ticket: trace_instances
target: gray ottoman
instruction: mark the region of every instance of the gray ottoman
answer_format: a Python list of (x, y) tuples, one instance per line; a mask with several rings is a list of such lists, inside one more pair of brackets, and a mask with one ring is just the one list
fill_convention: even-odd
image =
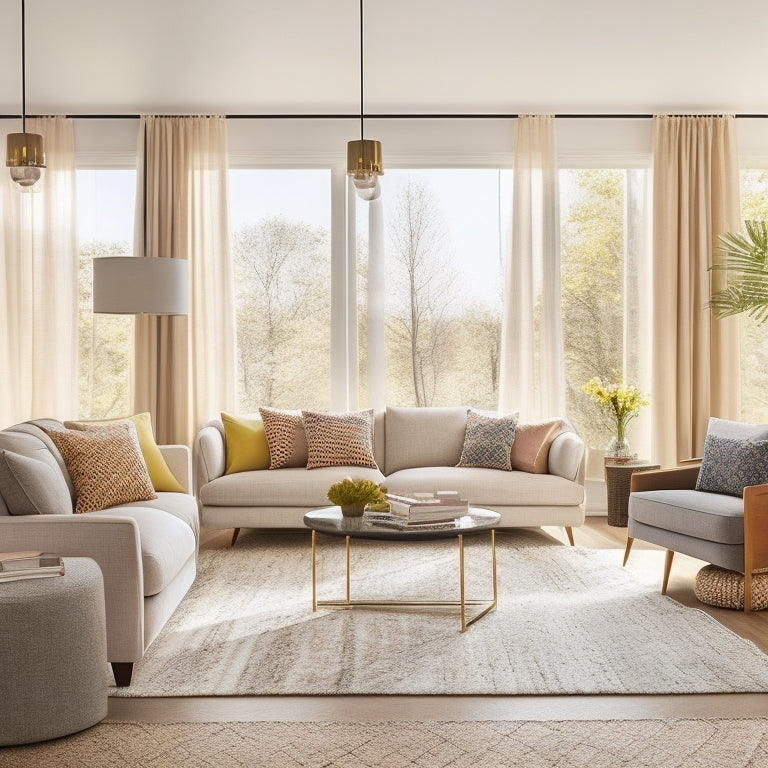
[(58, 737), (80, 731), (101, 721), (106, 715), (108, 674), (103, 579), (98, 565), (91, 558), (65, 558), (65, 575), (0, 583), (0, 745), (24, 744)]

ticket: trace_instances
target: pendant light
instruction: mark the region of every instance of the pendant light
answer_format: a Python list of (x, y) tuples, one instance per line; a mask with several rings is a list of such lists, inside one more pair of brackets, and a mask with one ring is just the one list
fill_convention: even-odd
[(22, 63), (22, 132), (8, 134), (7, 141), (6, 165), (10, 168), (11, 179), (22, 187), (30, 187), (41, 177), (40, 169), (45, 167), (45, 157), (43, 143), (43, 138), (40, 134), (26, 133), (26, 93), (25, 70), (25, 0), (21, 0), (21, 27), (22, 37), (21, 41)]
[(381, 142), (364, 138), (364, 43), (363, 0), (360, 0), (359, 7), (360, 31), (360, 139), (348, 142), (347, 147), (347, 174), (351, 177), (359, 197), (364, 200), (370, 201), (379, 197), (381, 192), (378, 180), (379, 174), (383, 176)]

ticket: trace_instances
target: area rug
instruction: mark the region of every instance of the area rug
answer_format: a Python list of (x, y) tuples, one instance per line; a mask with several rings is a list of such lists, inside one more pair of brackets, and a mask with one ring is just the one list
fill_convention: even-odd
[(470, 766), (493, 766), (497, 768), (695, 768), (762, 768), (768, 764), (768, 721), (761, 719), (737, 720), (685, 720), (668, 720), (533, 722), (529, 721), (431, 722), (197, 723), (178, 724), (108, 723), (66, 738), (20, 748), (0, 748), (0, 763), (6, 768), (156, 768), (213, 768), (219, 766), (248, 766), (252, 768), (315, 768), (335, 766), (353, 768), (456, 768)]
[[(520, 535), (501, 535), (497, 540), (499, 607), (460, 634), (458, 615), (440, 610), (311, 610), (311, 561), (309, 537), (301, 533), (244, 536), (233, 549), (201, 551), (198, 578), (184, 601), (135, 669), (131, 687), (110, 690), (117, 696), (294, 695), (367, 694), (664, 694), (768, 691), (768, 656), (700, 610), (685, 607), (660, 594), (657, 580), (649, 582), (621, 567), (619, 552), (565, 546), (521, 530)], [(458, 557), (456, 540), (396, 544), (354, 540), (351, 553), (352, 597), (447, 598), (458, 595)], [(344, 589), (344, 540), (325, 536), (318, 549), (318, 584), (321, 597), (341, 597)], [(485, 597), (491, 593), (489, 536), (466, 537), (467, 596)]]

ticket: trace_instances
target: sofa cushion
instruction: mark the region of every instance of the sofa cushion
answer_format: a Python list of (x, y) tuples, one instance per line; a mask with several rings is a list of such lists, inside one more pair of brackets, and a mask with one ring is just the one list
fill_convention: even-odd
[(440, 466), (455, 467), (458, 463), (461, 455), (466, 427), (468, 407), (439, 407), (429, 408), (407, 407), (387, 407), (385, 419), (385, 473), (389, 475), (402, 469), (425, 466)]
[(152, 425), (150, 412), (144, 412), (125, 418), (100, 420), (92, 421), (64, 421), (64, 427), (69, 429), (84, 430), (100, 429), (106, 426), (131, 423), (135, 428), (140, 449), (148, 470), (154, 490), (161, 491), (184, 492), (183, 488), (168, 466), (155, 440)]
[(373, 408), (363, 411), (344, 413), (337, 413), (302, 411), (308, 451), (307, 469), (334, 466), (361, 466), (377, 468), (373, 453)]
[(467, 415), (465, 434), (460, 458), (457, 467), (482, 467), (507, 471), (512, 469), (511, 460), (511, 452), (516, 436), (515, 430), (518, 420), (518, 414), (503, 416), (488, 416), (470, 409)]
[(50, 431), (49, 435), (63, 456), (77, 495), (75, 513), (81, 513), (101, 510), (117, 504), (157, 498), (135, 435), (130, 432), (126, 424), (85, 431), (68, 430)]
[(200, 501), (207, 506), (312, 507), (329, 506), (327, 491), (331, 484), (346, 477), (367, 478), (379, 483), (385, 480), (379, 469), (347, 466), (343, 467), (323, 467), (308, 471), (304, 468), (286, 468), (278, 470), (245, 472), (217, 478), (206, 484), (200, 490)]
[(567, 429), (566, 423), (560, 419), (549, 420), (531, 423), (518, 423), (515, 432), (515, 439), (511, 449), (511, 455), (510, 459), (512, 468), (528, 472), (540, 474), (548, 472), (548, 459), (550, 446), (554, 440), (563, 430)]
[(196, 552), (196, 541), (193, 531), (185, 521), (164, 511), (145, 506), (124, 505), (99, 512), (100, 516), (119, 517), (129, 517), (136, 521), (139, 532), (141, 550), (143, 577), (143, 595), (148, 597), (159, 593), (169, 585)]
[(768, 440), (741, 440), (719, 437), (715, 434), (707, 434), (705, 441), (703, 457), (696, 483), (696, 490), (736, 496), (742, 498), (744, 487), (768, 483)]
[(270, 454), (264, 424), (261, 418), (255, 418), (244, 416), (235, 416), (222, 412), (221, 416), (225, 437), (225, 475), (245, 471), (266, 469), (270, 468)]
[(629, 517), (641, 523), (685, 535), (725, 544), (743, 544), (743, 500), (737, 497), (687, 489), (681, 490), (661, 490), (634, 492), (629, 495)]
[(301, 411), (286, 411), (262, 407), (258, 410), (263, 421), (270, 454), (270, 469), (278, 469), (288, 467), (306, 467), (308, 457), (306, 437)]
[(28, 457), (5, 449), (0, 449), (0, 492), (11, 515), (53, 514), (72, 514), (72, 507), (68, 487), (61, 473), (49, 453), (50, 462)]
[(584, 490), (582, 486), (555, 475), (538, 475), (513, 470), (507, 472), (494, 469), (444, 466), (403, 469), (386, 477), (385, 485), (388, 491), (400, 495), (410, 495), (415, 492), (457, 491), (462, 498), (468, 499), (470, 506), (549, 506), (577, 506), (584, 502)]

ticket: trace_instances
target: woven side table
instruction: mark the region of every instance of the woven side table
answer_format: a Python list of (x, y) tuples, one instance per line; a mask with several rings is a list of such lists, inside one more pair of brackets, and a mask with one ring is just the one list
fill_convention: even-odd
[(659, 469), (660, 465), (641, 460), (618, 464), (606, 463), (604, 468), (607, 494), (607, 521), (610, 526), (626, 527), (628, 523), (628, 506), (631, 477), (633, 473), (638, 472)]

